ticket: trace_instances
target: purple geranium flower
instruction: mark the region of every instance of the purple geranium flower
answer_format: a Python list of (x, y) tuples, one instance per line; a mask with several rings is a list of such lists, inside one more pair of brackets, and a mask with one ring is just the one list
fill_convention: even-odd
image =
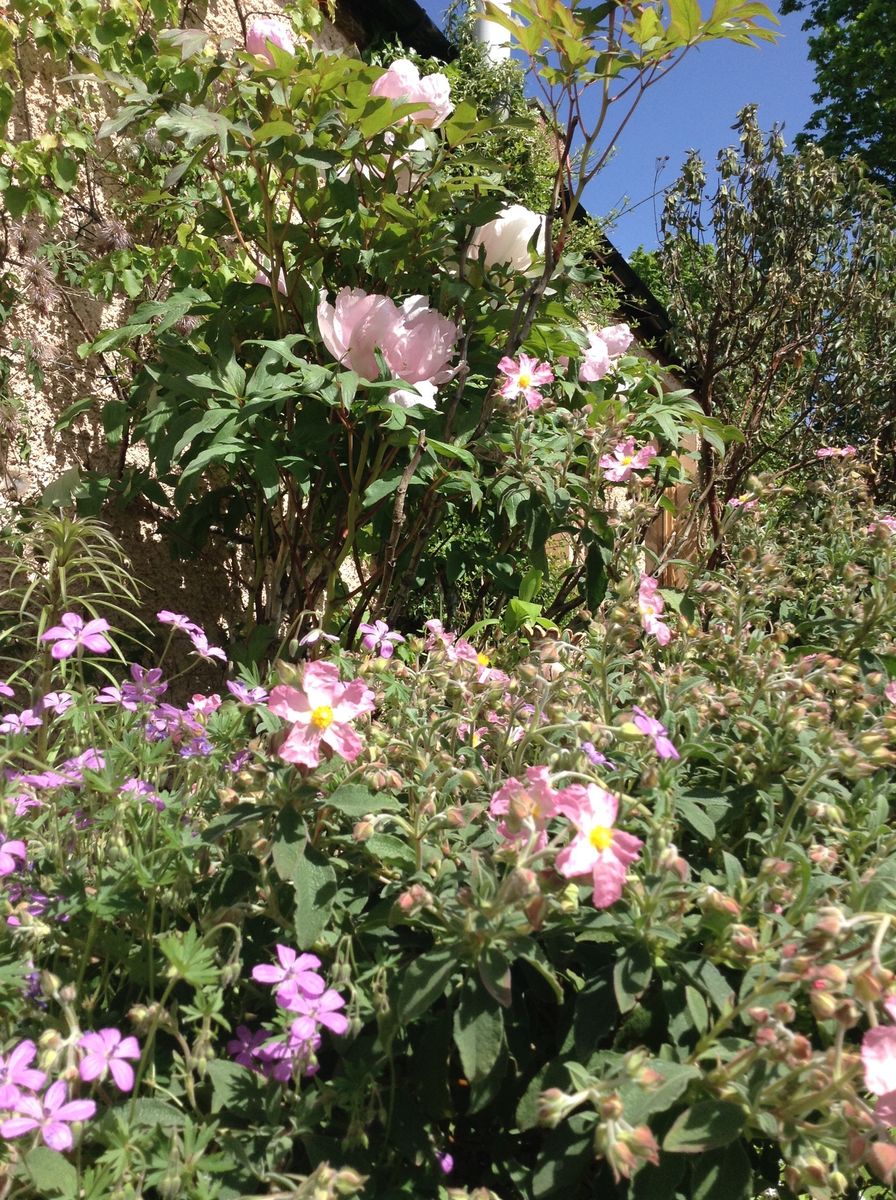
[(202, 628), (185, 615), (172, 612), (168, 610), (161, 610), (156, 614), (157, 619), (160, 623), (167, 624), (189, 635), (196, 631), (201, 631)]
[(117, 1028), (105, 1028), (98, 1031), (84, 1033), (77, 1044), (83, 1053), (79, 1068), (81, 1080), (87, 1082), (104, 1079), (109, 1073), (120, 1091), (129, 1092), (133, 1089), (135, 1076), (133, 1069), (127, 1060), (140, 1060), (140, 1047), (134, 1036), (124, 1037)]
[(345, 1007), (345, 999), (333, 989), (328, 989), (319, 995), (304, 995), (296, 991), (287, 1007), (291, 1011), (311, 1020), (318, 1026), (325, 1027), (338, 1036), (345, 1034), (349, 1024), (347, 1017), (339, 1010)]
[(275, 997), (277, 1004), (284, 1008), (291, 1008), (292, 1002), (297, 995), (318, 996), (325, 991), (324, 979), (315, 972), (321, 965), (320, 959), (310, 954), (299, 954), (292, 948), (277, 943), (276, 950), (280, 965), (261, 964), (252, 969), (252, 977), (255, 981), (270, 985), (279, 985)]
[(24, 733), (43, 724), (42, 719), (30, 708), (18, 713), (9, 713), (0, 717), (0, 733)]
[(144, 800), (153, 806), (159, 812), (164, 811), (165, 805), (155, 789), (150, 784), (135, 777), (125, 780), (120, 789), (120, 794)]
[(589, 741), (581, 743), (581, 749), (591, 764), (605, 766), (611, 769), (615, 769), (615, 764), (610, 760)]
[(653, 740), (656, 752), (661, 758), (677, 760), (681, 757), (679, 753), (669, 738), (667, 728), (656, 719), (651, 717), (638, 706), (633, 706), (633, 722), (640, 731)]
[(8, 875), (12, 873), (25, 863), (27, 857), (27, 853), (24, 841), (23, 840), (0, 841), (0, 877)]
[(235, 1037), (227, 1043), (227, 1049), (237, 1064), (254, 1069), (256, 1065), (257, 1049), (272, 1036), (270, 1031), (260, 1028), (254, 1032), (244, 1025), (239, 1025), (235, 1031)]
[(15, 695), (14, 689), (7, 683), (3, 681), (0, 681), (0, 696), (10, 698)]
[(74, 703), (73, 695), (65, 691), (51, 691), (39, 699), (34, 706), (34, 712), (51, 712), (57, 715), (63, 715)]
[(59, 660), (70, 657), (81, 648), (97, 653), (106, 653), (111, 650), (111, 643), (104, 635), (110, 628), (109, 623), (99, 617), (86, 622), (80, 615), (73, 613), (64, 613), (60, 625), (53, 626), (41, 636), (41, 640), (54, 642), (51, 652), (53, 658)]
[(216, 658), (226, 664), (228, 660), (225, 653), (222, 649), (210, 645), (206, 634), (200, 629), (196, 629), (189, 635), (194, 646), (197, 655), (207, 661), (212, 661)]
[(381, 619), (373, 623), (362, 623), (358, 630), (365, 635), (362, 639), (362, 646), (372, 653), (378, 653), (380, 657), (388, 659), (393, 655), (395, 644), (404, 643), (405, 639), (401, 634), (390, 630), (386, 622)]
[(232, 681), (228, 680), (225, 685), (232, 695), (242, 704), (250, 705), (263, 702), (268, 698), (268, 691), (262, 687), (250, 687), (241, 681)]
[(19, 1099), (16, 1109), (16, 1115), (0, 1123), (0, 1138), (15, 1138), (34, 1131), (40, 1131), (43, 1142), (49, 1147), (57, 1151), (66, 1151), (72, 1149), (73, 1137), (69, 1123), (86, 1120), (95, 1115), (96, 1105), (92, 1100), (67, 1101), (66, 1083), (58, 1081), (51, 1085), (43, 1096), (24, 1096)]
[(21, 1090), (34, 1091), (43, 1087), (46, 1081), (46, 1073), (31, 1066), (37, 1054), (36, 1044), (30, 1040), (23, 1040), (6, 1055), (0, 1055), (0, 1108), (13, 1108)]

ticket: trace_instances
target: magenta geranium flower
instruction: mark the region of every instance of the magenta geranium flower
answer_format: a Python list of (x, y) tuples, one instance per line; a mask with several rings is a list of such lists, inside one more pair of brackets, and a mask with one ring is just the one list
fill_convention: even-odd
[(631, 478), (633, 472), (643, 470), (656, 458), (656, 451), (649, 445), (636, 449), (634, 438), (629, 437), (615, 446), (612, 454), (603, 455), (599, 461), (599, 466), (603, 469), (607, 479), (614, 482), (624, 482)]
[(133, 1089), (135, 1076), (129, 1060), (140, 1060), (140, 1048), (136, 1038), (132, 1036), (124, 1037), (117, 1028), (105, 1028), (98, 1031), (83, 1034), (78, 1043), (82, 1056), (79, 1066), (80, 1078), (86, 1082), (105, 1079), (109, 1073), (120, 1091), (129, 1092)]
[(348, 1019), (340, 1010), (345, 1007), (345, 999), (333, 989), (328, 989), (316, 996), (308, 996), (297, 992), (288, 1006), (289, 1010), (313, 1021), (319, 1027), (325, 1027), (338, 1036), (344, 1034), (348, 1028)]
[(0, 681), (0, 697), (12, 698), (15, 694), (14, 689), (7, 683), (3, 681)]
[(156, 613), (157, 619), (160, 623), (167, 624), (189, 635), (197, 631), (201, 632), (201, 627), (184, 614), (175, 613), (169, 610), (162, 610)]
[(110, 629), (109, 622), (99, 617), (86, 622), (80, 615), (73, 613), (64, 613), (60, 619), (60, 624), (49, 629), (41, 636), (41, 640), (54, 642), (50, 655), (55, 659), (60, 660), (70, 657), (82, 648), (94, 653), (106, 653), (111, 650), (111, 644), (104, 634)]
[(12, 1048), (7, 1055), (0, 1055), (0, 1108), (13, 1108), (20, 1093), (19, 1089), (35, 1091), (43, 1087), (46, 1081), (46, 1073), (31, 1066), (37, 1054), (37, 1048), (33, 1040), (27, 1039)]
[(619, 806), (619, 798), (595, 784), (589, 784), (586, 789), (579, 785), (573, 785), (563, 790), (557, 808), (572, 821), (577, 831), (571, 843), (558, 853), (555, 864), (558, 871), (568, 879), (591, 875), (593, 882), (593, 901), (596, 907), (605, 908), (616, 902), (621, 896), (629, 865), (638, 858), (642, 842), (635, 836), (614, 828)]
[(317, 956), (310, 954), (298, 954), (296, 950), (284, 945), (277, 944), (276, 949), (279, 965), (271, 964), (261, 964), (252, 969), (252, 977), (255, 981), (269, 985), (278, 985), (275, 1000), (278, 1005), (285, 1008), (290, 1008), (297, 995), (318, 996), (325, 990), (325, 982), (317, 972), (322, 963)]
[(269, 697), (266, 689), (260, 686), (251, 687), (241, 681), (227, 680), (225, 686), (240, 704), (251, 705), (263, 702)]
[(557, 804), (560, 794), (552, 785), (549, 769), (544, 766), (527, 767), (524, 781), (514, 778), (507, 779), (492, 796), (489, 808), (490, 815), (494, 818), (501, 818), (497, 829), (500, 836), (513, 842), (528, 837), (535, 831), (541, 831), (540, 846), (546, 845), (546, 837), (543, 832), (549, 820), (557, 815)]
[(19, 1099), (16, 1109), (16, 1115), (0, 1123), (0, 1135), (4, 1138), (14, 1138), (39, 1130), (43, 1142), (52, 1149), (60, 1152), (70, 1150), (73, 1144), (73, 1136), (69, 1124), (91, 1118), (96, 1113), (96, 1103), (91, 1100), (67, 1101), (67, 1091), (65, 1082), (57, 1081), (51, 1085), (43, 1096), (24, 1096)]
[(505, 375), (505, 381), (499, 390), (504, 399), (513, 400), (521, 395), (526, 401), (529, 411), (535, 411), (542, 406), (544, 397), (539, 389), (554, 381), (554, 373), (550, 365), (521, 352), (517, 361), (505, 355), (498, 364), (498, 369)]
[(665, 606), (664, 600), (659, 591), (658, 581), (653, 577), (646, 575), (641, 575), (639, 586), (638, 604), (644, 630), (650, 635), (655, 637), (661, 646), (665, 646), (670, 642), (672, 635), (671, 630), (661, 617)]
[(286, 685), (279, 685), (272, 690), (268, 706), (270, 710), (293, 725), (278, 754), (286, 761), (313, 768), (319, 765), (322, 745), (351, 762), (362, 752), (363, 742), (349, 723), (375, 708), (375, 695), (360, 678), (344, 684), (340, 681), (338, 668), (331, 663), (316, 660), (305, 667), (301, 689)]
[(653, 741), (656, 752), (661, 758), (677, 760), (681, 757), (679, 753), (669, 738), (667, 728), (656, 719), (648, 715), (644, 710), (637, 706), (633, 706), (633, 723), (644, 735), (650, 737)]
[(55, 715), (63, 715), (74, 703), (73, 695), (65, 691), (51, 691), (42, 696), (34, 705), (34, 712), (51, 712)]
[(25, 863), (27, 856), (26, 847), (24, 841), (17, 839), (8, 841), (0, 841), (0, 877), (13, 873), (21, 865)]
[(404, 643), (405, 639), (400, 633), (390, 630), (386, 622), (381, 619), (373, 623), (362, 623), (358, 631), (365, 635), (362, 639), (362, 646), (372, 653), (376, 653), (383, 658), (389, 658), (393, 655), (395, 644)]
[(20, 713), (8, 713), (0, 717), (0, 733), (24, 733), (43, 724), (42, 718), (37, 715), (34, 710), (29, 708), (24, 710)]

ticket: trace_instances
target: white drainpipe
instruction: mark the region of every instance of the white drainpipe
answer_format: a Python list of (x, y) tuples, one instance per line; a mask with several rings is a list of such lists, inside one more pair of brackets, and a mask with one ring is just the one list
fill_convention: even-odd
[[(483, 14), (485, 10), (485, 0), (476, 0), (476, 8), (475, 33), (476, 39), (485, 49), (489, 59), (493, 65), (498, 65), (510, 58), (510, 50), (511, 37), (509, 31), (493, 21), (486, 19)], [(493, 0), (494, 6), (510, 15), (510, 0)]]

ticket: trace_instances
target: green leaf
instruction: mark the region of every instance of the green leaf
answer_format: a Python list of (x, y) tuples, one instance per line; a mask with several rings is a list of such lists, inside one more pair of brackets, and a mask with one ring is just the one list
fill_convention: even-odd
[(44, 1146), (37, 1146), (28, 1152), (23, 1161), (23, 1169), (39, 1195), (53, 1195), (62, 1194), (73, 1196), (78, 1192), (78, 1177), (74, 1166), (60, 1153)]
[(403, 812), (406, 807), (393, 797), (379, 793), (374, 794), (365, 786), (358, 784), (344, 784), (337, 788), (323, 803), (350, 817), (358, 817), (385, 812)]
[(708, 1152), (694, 1162), (692, 1171), (691, 1200), (752, 1200), (755, 1194), (752, 1168), (742, 1141), (738, 1141), (728, 1146)]
[(713, 841), (716, 836), (716, 826), (709, 816), (693, 800), (685, 796), (680, 796), (676, 802), (676, 807), (681, 816), (696, 833), (708, 841)]
[(476, 963), (480, 979), (491, 997), (503, 1007), (509, 1008), (512, 1001), (510, 962), (505, 954), (493, 946), (489, 946), (483, 952)]
[(428, 437), (425, 445), (427, 450), (433, 452), (433, 456), (439, 456), (458, 459), (471, 468), (475, 468), (476, 460), (470, 452), (459, 446), (442, 442)]
[[(152, 1127), (182, 1127), (185, 1122), (185, 1114), (169, 1103), (153, 1098), (139, 1098), (133, 1104), (133, 1124)], [(131, 1106), (128, 1102), (117, 1109), (125, 1116), (130, 1114)]]
[(183, 980), (195, 987), (201, 987), (217, 983), (220, 973), (216, 965), (213, 949), (205, 945), (199, 932), (192, 926), (183, 933), (173, 932), (159, 939), (159, 948), (169, 964), (168, 973), (169, 977)]
[(336, 875), (327, 858), (308, 843), (303, 826), (297, 822), (294, 814), (283, 813), (280, 824), (280, 835), (273, 845), (274, 868), (283, 880), (292, 883), (295, 891), (295, 908), (294, 919), (298, 949), (306, 950), (315, 942), (327, 924), (336, 890)]
[(399, 837), (391, 834), (375, 833), (363, 842), (364, 849), (370, 854), (384, 863), (408, 874), (413, 874), (417, 869), (417, 860), (414, 852), (408, 844)]
[(614, 989), (620, 1012), (625, 1013), (632, 1010), (651, 981), (653, 970), (651, 955), (647, 947), (641, 944), (636, 944), (629, 947), (617, 961), (614, 968), (613, 977)]
[(407, 1025), (422, 1015), (442, 996), (457, 965), (456, 955), (452, 948), (436, 947), (415, 959), (406, 969), (398, 1001), (399, 1016), (403, 1024)]
[[(464, 1073), (472, 1088), (490, 1077), (495, 1069), (502, 1051), (504, 1042), (503, 1012), (488, 994), (472, 980), (468, 980), (455, 1016), (453, 1033)], [(476, 1107), (471, 1096), (471, 1111), (475, 1111)]]
[(745, 1113), (739, 1106), (724, 1101), (708, 1100), (700, 1102), (682, 1112), (672, 1125), (663, 1142), (663, 1149), (675, 1153), (695, 1154), (726, 1145), (737, 1137), (744, 1125)]
[(248, 1116), (256, 1115), (263, 1100), (265, 1086), (259, 1076), (236, 1063), (222, 1059), (213, 1059), (208, 1062), (207, 1075), (212, 1085), (212, 1092), (210, 1110), (213, 1114), (223, 1110), (229, 1113), (238, 1113)]

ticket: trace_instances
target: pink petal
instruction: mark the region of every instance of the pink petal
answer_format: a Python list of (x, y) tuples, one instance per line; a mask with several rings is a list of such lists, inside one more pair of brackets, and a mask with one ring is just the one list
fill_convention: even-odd
[(599, 854), (592, 845), (588, 837), (581, 833), (576, 835), (572, 842), (558, 853), (555, 862), (556, 869), (566, 878), (573, 878), (589, 874), (594, 868)]
[(70, 1122), (87, 1120), (94, 1116), (96, 1111), (96, 1103), (92, 1100), (75, 1100), (62, 1105), (55, 1114), (58, 1119)]
[(56, 1151), (67, 1151), (73, 1147), (73, 1134), (67, 1125), (60, 1122), (53, 1122), (42, 1127), (42, 1139), (47, 1146)]
[(21, 1116), (17, 1116), (8, 1119), (0, 1123), (0, 1135), (4, 1138), (14, 1138), (37, 1129), (40, 1123), (38, 1120)]
[(272, 689), (268, 702), (268, 707), (274, 714), (294, 723), (306, 718), (312, 709), (304, 692), (287, 685), (278, 685)]
[[(350, 682), (344, 689), (337, 703), (333, 705), (333, 715), (335, 723), (344, 723), (361, 715), (372, 712), (376, 706), (375, 694), (362, 680), (357, 679)], [(384, 655), (385, 647), (379, 652)], [(391, 645), (389, 651), (390, 655), (392, 651)]]
[(322, 740), (333, 749), (347, 761), (352, 762), (363, 750), (363, 742), (351, 727), (351, 726), (334, 722), (323, 731)]
[(83, 1058), (79, 1066), (79, 1070), (80, 1078), (86, 1082), (90, 1082), (100, 1077), (106, 1071), (107, 1061), (103, 1056), (92, 1053)]
[(281, 759), (287, 762), (313, 768), (318, 766), (320, 761), (320, 744), (323, 732), (316, 726), (295, 724), (292, 728), (286, 740), (280, 748), (278, 753)]
[(896, 1091), (896, 1026), (878, 1026), (867, 1031), (864, 1036), (861, 1049), (861, 1054), (864, 1070), (865, 1084), (868, 1090), (880, 1096)]
[(318, 660), (309, 664), (305, 669), (302, 682), (309, 706), (313, 709), (324, 706), (332, 706), (334, 702), (334, 692), (341, 687), (338, 667), (332, 663)]
[(593, 881), (593, 902), (597, 908), (605, 908), (617, 902), (621, 897), (627, 873), (625, 867), (613, 856), (611, 851), (601, 852), (601, 860), (594, 866)]
[(283, 970), (271, 964), (261, 964), (253, 968), (251, 975), (252, 979), (258, 982), (270, 985), (282, 982), (284, 975)]
[(116, 1057), (110, 1060), (109, 1065), (109, 1069), (113, 1079), (118, 1088), (123, 1092), (130, 1092), (134, 1085), (135, 1077), (133, 1069), (126, 1061)]

